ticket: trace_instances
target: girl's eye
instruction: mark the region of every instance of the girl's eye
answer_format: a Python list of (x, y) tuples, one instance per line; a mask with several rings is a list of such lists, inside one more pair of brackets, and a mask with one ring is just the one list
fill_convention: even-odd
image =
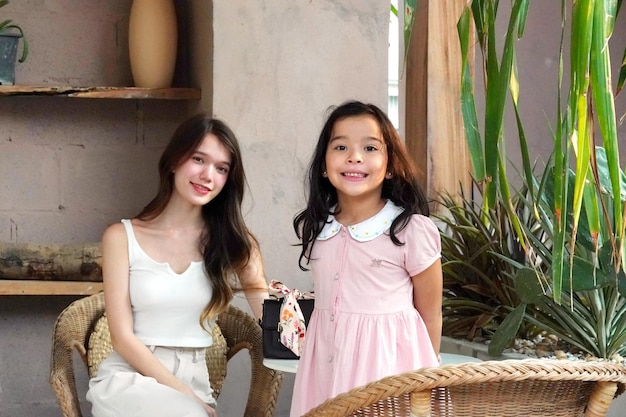
[(365, 150), (369, 152), (374, 152), (378, 150), (379, 149), (375, 146), (371, 145), (365, 147)]
[(217, 167), (217, 171), (223, 174), (227, 174), (229, 171), (227, 167)]
[(199, 163), (203, 163), (203, 159), (201, 157), (197, 156), (192, 156), (192, 160)]
[(334, 148), (337, 150), (338, 150), (342, 151), (347, 149), (348, 148), (344, 145), (338, 145)]

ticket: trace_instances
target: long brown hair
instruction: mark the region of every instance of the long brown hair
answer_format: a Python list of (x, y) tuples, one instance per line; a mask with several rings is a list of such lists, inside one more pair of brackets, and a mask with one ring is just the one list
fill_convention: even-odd
[(234, 133), (225, 123), (204, 113), (200, 113), (184, 121), (175, 131), (172, 138), (161, 156), (158, 167), (160, 178), (159, 188), (156, 196), (136, 217), (142, 220), (150, 220), (162, 213), (169, 201), (174, 189), (174, 170), (190, 157), (199, 146), (207, 134), (212, 134), (231, 152), (231, 162), (227, 181), (219, 194), (202, 208), (202, 214), (205, 224), (205, 232), (201, 238), (200, 247), (204, 262), (204, 266), (213, 290), (213, 296), (201, 314), (200, 323), (205, 329), (209, 320), (225, 310), (232, 299), (237, 288), (233, 279), (235, 271), (245, 266), (251, 257), (252, 245), (257, 242), (245, 225), (241, 211), (241, 207), (246, 181), (239, 145)]
[(373, 117), (380, 127), (387, 151), (388, 161), (388, 171), (393, 174), (392, 178), (384, 180), (381, 198), (390, 200), (405, 210), (393, 220), (389, 234), (393, 243), (399, 246), (405, 244), (398, 239), (397, 234), (405, 228), (413, 214), (429, 215), (429, 208), (426, 196), (418, 184), (416, 170), (400, 137), (387, 115), (375, 105), (356, 101), (348, 101), (332, 109), (319, 136), (317, 144), (309, 165), (307, 180), (308, 184), (308, 195), (306, 208), (297, 214), (293, 221), (294, 230), (301, 243), (299, 262), (300, 269), (307, 270), (306, 264), (310, 261), (310, 254), (317, 237), (322, 230), (330, 214), (334, 214), (331, 209), (337, 202), (337, 192), (329, 180), (322, 175), (325, 168), (325, 156), (335, 123), (343, 119), (365, 115)]

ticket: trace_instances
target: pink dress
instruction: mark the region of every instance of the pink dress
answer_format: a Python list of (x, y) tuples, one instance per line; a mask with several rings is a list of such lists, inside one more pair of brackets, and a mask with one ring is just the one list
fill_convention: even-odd
[(308, 326), (303, 351), (296, 376), (291, 406), (291, 417), (297, 417), (338, 394), (387, 376), (439, 364), (437, 356), (432, 347), (425, 324), (413, 304), (413, 287), (411, 277), (423, 271), (440, 257), (441, 241), (437, 227), (428, 217), (413, 214), (407, 227), (397, 235), (404, 246), (397, 246), (391, 240), (388, 233), (392, 221), (402, 210), (389, 201), (384, 208), (373, 217), (359, 224), (347, 227), (340, 224), (332, 216), (315, 243), (310, 264), (314, 281), (315, 307)]

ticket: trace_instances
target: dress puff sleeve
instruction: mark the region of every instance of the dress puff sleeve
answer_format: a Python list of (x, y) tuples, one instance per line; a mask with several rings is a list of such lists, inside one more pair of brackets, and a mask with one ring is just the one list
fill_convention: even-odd
[(401, 240), (405, 242), (405, 267), (410, 276), (414, 276), (425, 270), (441, 257), (441, 239), (438, 228), (431, 219), (425, 216), (416, 214), (412, 216), (410, 221), (405, 229), (406, 233)]

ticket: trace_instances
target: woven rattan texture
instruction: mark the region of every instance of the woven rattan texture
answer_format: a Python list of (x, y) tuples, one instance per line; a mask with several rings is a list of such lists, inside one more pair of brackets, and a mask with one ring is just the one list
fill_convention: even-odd
[(526, 417), (552, 416), (557, 417), (574, 417), (578, 416), (595, 417), (605, 416), (615, 395), (622, 392), (626, 383), (626, 368), (622, 365), (606, 362), (562, 361), (529, 359), (522, 360), (490, 361), (428, 368), (388, 377), (339, 395), (309, 412), (306, 417), (372, 416), (459, 417), (479, 416)]
[[(76, 350), (82, 359), (90, 376), (95, 374), (100, 363), (111, 350), (110, 337), (104, 313), (104, 295), (100, 293), (76, 301), (62, 311), (57, 319), (53, 332), (50, 377), (50, 382), (64, 417), (82, 417), (75, 382), (72, 351)], [(262, 331), (255, 319), (233, 306), (229, 306), (227, 310), (218, 317), (217, 324), (213, 329), (215, 345), (207, 351), (207, 362), (212, 386), (218, 396), (224, 382), (227, 369), (227, 361), (242, 349), (248, 349), (251, 361), (251, 379), (244, 417), (269, 417), (273, 416), (278, 394), (282, 383), (282, 373), (263, 366), (262, 341)], [(242, 387), (244, 391), (248, 388)]]

